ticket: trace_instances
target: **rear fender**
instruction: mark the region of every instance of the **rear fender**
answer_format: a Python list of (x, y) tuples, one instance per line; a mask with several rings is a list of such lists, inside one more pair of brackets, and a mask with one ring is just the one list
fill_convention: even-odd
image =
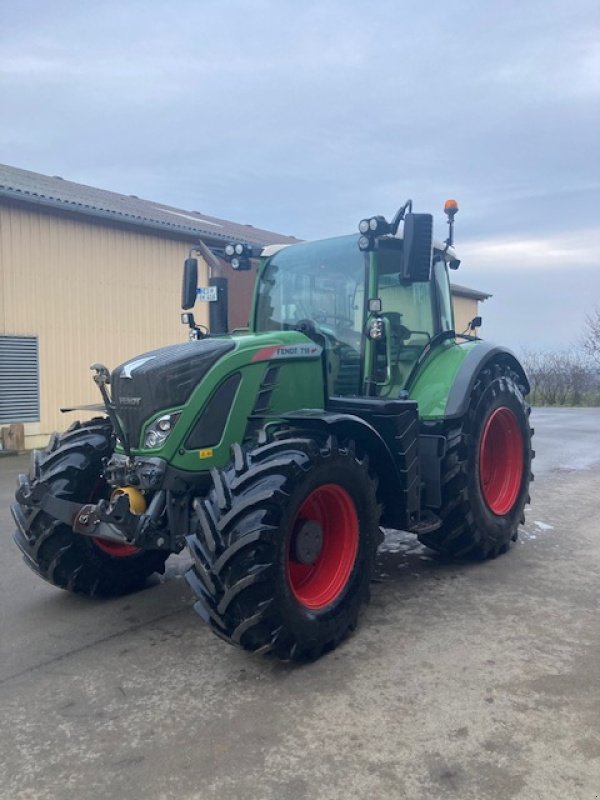
[(468, 409), (472, 390), (476, 380), (481, 371), (493, 363), (507, 365), (516, 372), (524, 387), (524, 394), (528, 394), (530, 390), (530, 385), (524, 370), (517, 358), (509, 349), (486, 342), (480, 342), (477, 346), (471, 349), (459, 368), (447, 398), (445, 417), (449, 419), (455, 419), (463, 417)]
[(410, 391), (411, 399), (416, 400), (419, 406), (419, 415), (422, 420), (458, 419), (464, 416), (469, 406), (471, 392), (480, 372), (493, 363), (506, 364), (517, 373), (524, 388), (525, 395), (530, 391), (530, 386), (524, 370), (517, 358), (509, 349), (480, 340), (458, 344), (453, 341), (442, 344), (425, 359), (413, 381)]
[(444, 422), (462, 419), (467, 414), (474, 384), (483, 370), (494, 364), (507, 365), (517, 374), (525, 395), (529, 393), (530, 385), (524, 370), (515, 355), (506, 348), (479, 340), (459, 345), (453, 342), (442, 346), (422, 365), (411, 391), (411, 398), (418, 401), (421, 426), (419, 445), (422, 478), (424, 485), (424, 505), (435, 508), (441, 507), (442, 477), (441, 467), (446, 447), (447, 428)]

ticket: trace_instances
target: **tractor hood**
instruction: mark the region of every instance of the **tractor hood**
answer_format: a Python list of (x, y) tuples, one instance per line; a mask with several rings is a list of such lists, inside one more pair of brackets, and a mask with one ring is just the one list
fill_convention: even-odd
[(131, 446), (135, 448), (139, 446), (142, 427), (145, 421), (158, 411), (183, 405), (202, 378), (219, 359), (234, 348), (234, 341), (228, 338), (208, 338), (166, 347), (145, 353), (118, 366), (111, 374), (112, 399)]

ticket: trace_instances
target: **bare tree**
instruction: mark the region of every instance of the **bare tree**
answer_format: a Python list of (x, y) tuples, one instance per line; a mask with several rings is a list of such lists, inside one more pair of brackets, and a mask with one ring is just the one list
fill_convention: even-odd
[(597, 371), (576, 350), (562, 352), (525, 351), (522, 356), (522, 362), (531, 383), (531, 402), (537, 405), (597, 405), (599, 398)]
[(582, 347), (585, 353), (595, 361), (600, 366), (600, 307), (596, 306), (592, 312), (586, 315), (584, 326), (584, 332), (582, 342)]

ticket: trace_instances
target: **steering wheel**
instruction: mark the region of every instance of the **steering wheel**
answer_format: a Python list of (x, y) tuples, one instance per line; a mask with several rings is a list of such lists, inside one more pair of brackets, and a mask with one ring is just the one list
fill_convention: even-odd
[(319, 323), (332, 325), (334, 327), (338, 327), (342, 328), (347, 327), (354, 327), (354, 322), (351, 318), (328, 313), (322, 309), (317, 309), (313, 312), (312, 316), (315, 321)]
[(310, 338), (319, 332), (315, 323), (312, 319), (307, 318), (299, 320), (294, 326), (294, 329), (302, 333)]

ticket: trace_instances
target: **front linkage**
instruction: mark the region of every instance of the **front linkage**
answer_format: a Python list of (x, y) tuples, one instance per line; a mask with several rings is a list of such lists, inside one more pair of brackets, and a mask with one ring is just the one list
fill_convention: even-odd
[[(74, 533), (122, 546), (151, 550), (182, 551), (188, 526), (180, 523), (187, 518), (188, 498), (174, 498), (163, 487), (168, 464), (161, 458), (138, 459), (131, 455), (129, 443), (120, 423), (107, 387), (110, 383), (110, 372), (103, 364), (93, 364), (91, 369), (95, 371), (94, 380), (100, 390), (108, 419), (105, 425), (112, 427), (112, 433), (121, 443), (126, 454), (122, 456), (112, 453), (109, 459), (102, 459), (102, 474), (97, 477), (113, 489), (109, 498), (92, 498), (86, 503), (76, 502), (56, 495), (49, 483), (40, 474), (39, 454), (34, 451), (30, 476), (19, 474), (13, 515), (21, 532), (27, 536), (28, 522), (23, 509), (45, 512), (49, 517), (70, 527)], [(140, 489), (144, 490), (151, 499), (148, 505)], [(165, 526), (165, 518), (175, 524)]]
[[(27, 476), (20, 474), (18, 478), (18, 488), (16, 492), (16, 500), (20, 506), (43, 511), (53, 518), (70, 526), (76, 533), (92, 537), (96, 537), (123, 545), (133, 545), (144, 548), (172, 550), (172, 543), (162, 527), (156, 526), (164, 511), (167, 493), (163, 490), (156, 493), (151, 502), (146, 513), (137, 514), (131, 510), (129, 494), (124, 490), (115, 490), (110, 500), (101, 499), (95, 504), (90, 503), (82, 504), (57, 497), (52, 493), (49, 485), (44, 482), (36, 482), (33, 486)], [(14, 516), (21, 530), (25, 532), (21, 513)]]
[[(141, 589), (153, 573), (163, 573), (169, 553), (168, 549), (154, 549), (148, 544), (142, 547), (129, 543), (138, 533), (146, 543), (152, 542), (144, 522), (145, 503), (136, 503), (136, 493), (119, 501), (123, 489), (115, 485), (107, 475), (107, 467), (114, 450), (114, 431), (109, 420), (103, 417), (84, 422), (76, 422), (63, 434), (53, 436), (46, 450), (33, 452), (29, 476), (20, 476), (16, 499), (11, 508), (17, 527), (14, 538), (28, 566), (50, 584), (80, 594), (91, 596), (117, 596)], [(129, 523), (123, 531), (116, 523), (119, 519)], [(167, 525), (163, 518), (163, 536), (167, 537)], [(95, 535), (84, 535), (92, 529)], [(113, 521), (101, 520), (102, 515)]]

